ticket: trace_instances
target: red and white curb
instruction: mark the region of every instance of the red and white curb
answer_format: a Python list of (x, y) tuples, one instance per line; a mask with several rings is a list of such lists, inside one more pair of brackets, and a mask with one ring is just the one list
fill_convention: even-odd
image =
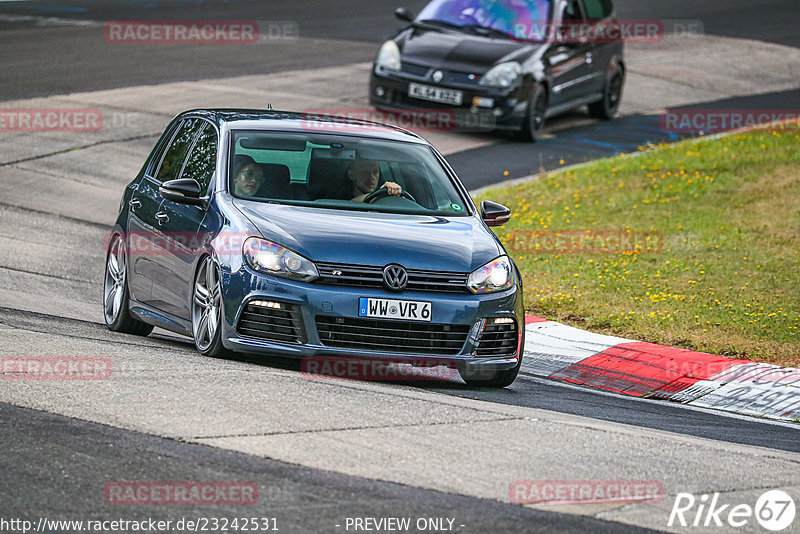
[(800, 369), (726, 358), (703, 353), (593, 333), (527, 314), (525, 347), (521, 371), (536, 375), (631, 396), (669, 400), (695, 406), (781, 420), (800, 422)]

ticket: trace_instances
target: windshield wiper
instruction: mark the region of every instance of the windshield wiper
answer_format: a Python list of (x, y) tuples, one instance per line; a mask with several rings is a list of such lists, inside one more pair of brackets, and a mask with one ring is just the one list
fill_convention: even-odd
[(469, 24), (471, 25), (462, 26), (462, 28), (472, 32), (476, 34), (487, 36), (491, 35), (500, 37), (508, 39), (518, 39), (515, 35), (509, 33), (498, 29), (487, 27), (476, 24)]
[(444, 27), (452, 29), (456, 29), (460, 30), (465, 27), (454, 23), (442, 20), (434, 19), (426, 19), (422, 20), (416, 20), (411, 23), (417, 27), (428, 29), (432, 27)]

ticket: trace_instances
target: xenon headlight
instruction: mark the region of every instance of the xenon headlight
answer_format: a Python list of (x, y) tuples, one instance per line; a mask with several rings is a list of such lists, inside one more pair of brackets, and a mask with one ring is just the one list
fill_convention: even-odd
[(507, 290), (514, 286), (515, 280), (513, 269), (510, 261), (507, 256), (501, 256), (479, 268), (472, 272), (469, 276), (467, 285), (472, 292), (477, 294), (486, 293), (490, 293)]
[(319, 276), (316, 265), (306, 258), (290, 250), (269, 241), (251, 236), (245, 242), (243, 246), (243, 255), (248, 265), (255, 270), (267, 274), (304, 281), (309, 281)]
[(522, 70), (520, 64), (516, 62), (505, 62), (497, 65), (488, 71), (481, 79), (479, 85), (501, 88), (508, 88), (516, 86), (519, 82), (521, 78), (521, 74)]
[(382, 45), (379, 51), (376, 61), (376, 65), (387, 70), (399, 71), (401, 68), (400, 51), (398, 46), (393, 40), (389, 40)]

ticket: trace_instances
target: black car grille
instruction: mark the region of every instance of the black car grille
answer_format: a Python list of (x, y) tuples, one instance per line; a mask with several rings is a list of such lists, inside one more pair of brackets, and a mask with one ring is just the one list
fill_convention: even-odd
[(420, 353), (440, 355), (454, 355), (460, 353), (471, 327), (464, 325), (434, 324), (409, 321), (378, 320), (376, 319), (317, 316), (316, 324), (321, 343), (327, 346), (364, 350), (406, 353)]
[[(306, 342), (299, 306), (262, 301), (252, 301), (245, 308), (242, 313), (237, 326), (237, 332), (242, 335), (272, 341), (295, 344), (301, 344)], [(258, 305), (259, 302), (270, 306)]]
[(403, 62), (401, 64), (401, 72), (418, 76), (423, 77), (427, 74), (429, 70), (428, 66), (419, 65), (411, 63)]
[(481, 335), (476, 351), (476, 356), (491, 356), (512, 355), (516, 354), (518, 341), (518, 328), (516, 322), (493, 324), (488, 320)]
[[(316, 283), (378, 288), (383, 286), (383, 267), (316, 262), (320, 276)], [(465, 273), (440, 272), (408, 269), (408, 279), (407, 290), (435, 292), (468, 293), (467, 282), (469, 274)]]

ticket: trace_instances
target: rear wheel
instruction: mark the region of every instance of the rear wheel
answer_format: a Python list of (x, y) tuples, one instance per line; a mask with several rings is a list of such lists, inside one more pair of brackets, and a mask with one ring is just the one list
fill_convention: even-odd
[(218, 270), (213, 260), (209, 255), (202, 259), (196, 275), (193, 290), (192, 318), (193, 336), (196, 348), (201, 354), (214, 357), (224, 357), (231, 353), (222, 345), (221, 336), (222, 305), (221, 290), (221, 284)]
[(541, 137), (544, 130), (547, 107), (547, 96), (545, 90), (541, 85), (537, 85), (535, 88), (526, 108), (526, 114), (519, 131), (517, 132), (519, 139), (528, 142), (534, 142)]
[(624, 81), (624, 70), (619, 64), (615, 63), (609, 67), (609, 72), (607, 76), (602, 99), (589, 105), (589, 112), (592, 117), (604, 120), (611, 120), (618, 112), (621, 101)]
[(129, 299), (126, 274), (126, 262), (125, 243), (120, 235), (115, 235), (108, 250), (104, 283), (104, 316), (107, 327), (113, 331), (146, 336), (153, 330), (153, 326), (134, 318), (129, 312)]

